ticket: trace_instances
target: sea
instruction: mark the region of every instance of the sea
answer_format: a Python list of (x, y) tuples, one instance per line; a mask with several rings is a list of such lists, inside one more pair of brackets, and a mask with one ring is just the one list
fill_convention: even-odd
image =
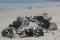
[(23, 9), (30, 6), (34, 6), (45, 7), (60, 7), (60, 3), (58, 2), (45, 1), (0, 1), (0, 10), (5, 10), (9, 9), (7, 10), (16, 9)]

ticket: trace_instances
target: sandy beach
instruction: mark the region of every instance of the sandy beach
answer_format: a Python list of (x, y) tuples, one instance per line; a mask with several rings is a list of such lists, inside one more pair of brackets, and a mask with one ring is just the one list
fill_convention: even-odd
[[(60, 40), (60, 7), (53, 7), (55, 8), (51, 7), (40, 7), (42, 8), (38, 7), (32, 7), (31, 9), (27, 8), (18, 10), (19, 9), (13, 10), (4, 10), (0, 11), (0, 40)], [(1, 36), (1, 31), (5, 28), (11, 23), (15, 20), (16, 20), (16, 17), (21, 16), (25, 17), (26, 16), (41, 15), (43, 15), (41, 14), (45, 12), (48, 13), (53, 19), (52, 18), (52, 22), (55, 22), (57, 24), (58, 28), (59, 29), (54, 31), (50, 31), (47, 33), (43, 33), (46, 35), (38, 37), (33, 37), (21, 38), (15, 38), (11, 39), (9, 38), (5, 38)], [(54, 33), (54, 34), (51, 33), (55, 32)]]

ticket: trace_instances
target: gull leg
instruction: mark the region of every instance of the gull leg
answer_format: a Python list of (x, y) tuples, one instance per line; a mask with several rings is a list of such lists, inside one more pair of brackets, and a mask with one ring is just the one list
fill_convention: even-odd
[(46, 29), (46, 33), (48, 33), (48, 29)]

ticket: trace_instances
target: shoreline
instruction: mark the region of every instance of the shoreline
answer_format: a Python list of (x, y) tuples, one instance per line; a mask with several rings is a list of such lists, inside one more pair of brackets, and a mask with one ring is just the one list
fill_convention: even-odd
[(17, 8), (15, 9), (16, 8), (12, 9), (0, 9), (0, 11), (8, 11), (19, 10), (29, 9), (38, 8), (60, 8), (60, 7), (55, 7), (43, 6), (29, 6), (21, 9), (19, 8), (18, 10)]

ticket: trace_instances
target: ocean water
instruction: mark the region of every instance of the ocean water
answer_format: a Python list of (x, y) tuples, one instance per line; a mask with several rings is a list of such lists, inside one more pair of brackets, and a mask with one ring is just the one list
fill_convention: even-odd
[(30, 6), (35, 6), (48, 7), (60, 7), (60, 4), (55, 2), (40, 2), (42, 1), (35, 2), (37, 1), (33, 2), (10, 2), (6, 1), (8, 2), (0, 2), (0, 10), (11, 9), (23, 9)]

